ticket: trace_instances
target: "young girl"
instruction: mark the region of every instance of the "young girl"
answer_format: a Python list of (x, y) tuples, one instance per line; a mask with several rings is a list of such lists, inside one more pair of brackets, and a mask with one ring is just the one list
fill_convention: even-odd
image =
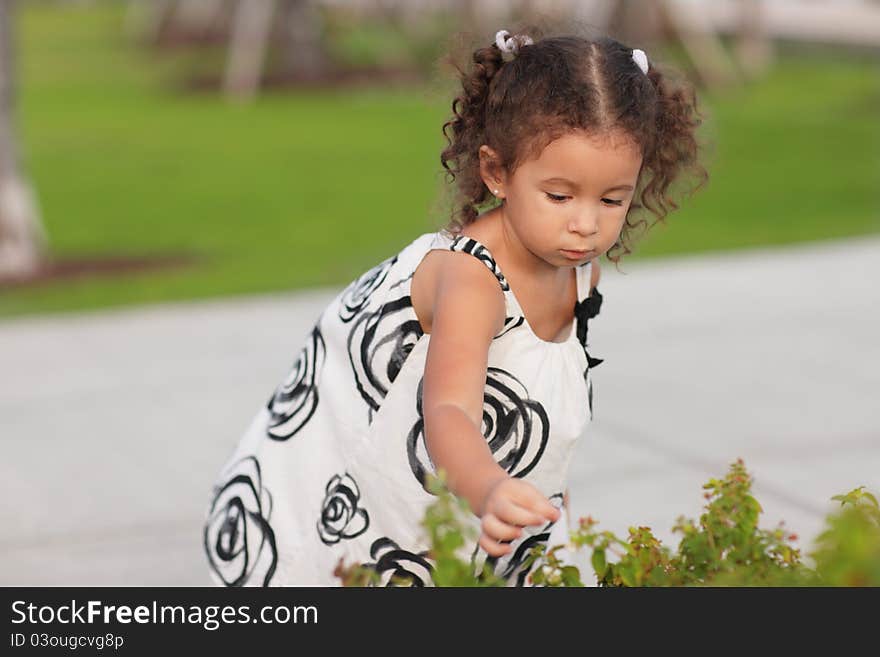
[[(568, 467), (576, 442), (592, 415), (592, 370), (602, 361), (587, 354), (588, 321), (600, 311), (598, 257), (619, 249), (630, 252), (624, 241), (639, 223), (628, 220), (630, 210), (647, 206), (660, 220), (675, 204), (665, 193), (687, 167), (706, 174), (697, 162), (696, 128), (700, 123), (693, 94), (673, 85), (644, 54), (609, 38), (591, 40), (576, 36), (535, 37), (500, 30), (494, 42), (473, 52), (473, 70), (461, 72), (462, 94), (452, 102), (453, 118), (443, 126), (449, 144), (440, 157), (464, 201), (448, 227), (419, 237), (348, 285), (321, 314), (289, 373), (254, 419), (216, 482), (204, 527), (204, 545), (214, 581), (227, 585), (340, 585), (334, 570), (339, 563), (372, 567), (386, 585), (394, 575), (417, 585), (431, 585), (432, 562), (421, 521), (434, 496), (427, 491), (426, 475), (444, 469), (450, 491), (469, 502), (480, 538), (467, 547), (476, 574), (487, 564), (511, 585), (529, 585), (524, 559), (535, 542), (565, 543), (568, 519), (562, 512)], [(488, 199), (492, 209), (477, 213)]]

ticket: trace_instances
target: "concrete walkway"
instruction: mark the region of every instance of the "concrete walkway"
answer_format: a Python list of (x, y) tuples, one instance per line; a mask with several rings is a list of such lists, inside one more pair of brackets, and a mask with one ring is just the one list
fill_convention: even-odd
[[(584, 435), (571, 472), (572, 516), (591, 515), (622, 538), (630, 525), (647, 525), (672, 549), (679, 538), (669, 530), (680, 513), (697, 520), (702, 509), (702, 483), (723, 475), (738, 456), (755, 478), (754, 493), (764, 509), (760, 526), (770, 529), (783, 519), (805, 553), (835, 505), (830, 496), (863, 485), (880, 493), (880, 287), (880, 237), (625, 265), (626, 276), (603, 262), (601, 315), (591, 324), (591, 355), (606, 359), (595, 371), (594, 420)], [(202, 517), (213, 480), (253, 414), (287, 372), (315, 318), (338, 289), (0, 322), (0, 434), (5, 456), (0, 465), (0, 585), (201, 585), (210, 583), (201, 545)], [(582, 560), (582, 574), (591, 582), (592, 570)]]

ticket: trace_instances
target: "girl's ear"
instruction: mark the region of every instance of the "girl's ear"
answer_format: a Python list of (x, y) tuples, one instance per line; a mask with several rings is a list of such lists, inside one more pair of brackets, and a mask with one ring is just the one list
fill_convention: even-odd
[(504, 186), (507, 181), (506, 173), (501, 163), (501, 159), (495, 151), (489, 146), (484, 144), (479, 148), (480, 174), (482, 179), (492, 194), (495, 190), (499, 190), (497, 196), (504, 197)]

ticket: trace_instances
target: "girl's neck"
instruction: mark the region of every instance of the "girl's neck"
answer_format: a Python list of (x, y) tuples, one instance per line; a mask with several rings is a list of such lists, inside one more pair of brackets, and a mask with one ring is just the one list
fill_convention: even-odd
[(504, 213), (504, 204), (482, 215), (479, 220), (486, 220), (486, 232), (492, 237), (488, 238), (496, 248), (489, 247), (499, 264), (506, 276), (512, 274), (511, 278), (520, 280), (524, 279), (539, 287), (547, 286), (564, 290), (571, 276), (569, 269), (564, 267), (557, 267), (547, 262), (530, 251), (522, 242), (507, 220)]

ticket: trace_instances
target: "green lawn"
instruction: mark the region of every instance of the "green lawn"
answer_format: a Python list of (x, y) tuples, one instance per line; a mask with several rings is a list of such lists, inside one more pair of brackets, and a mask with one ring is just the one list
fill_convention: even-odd
[[(59, 257), (188, 253), (201, 257), (200, 265), (158, 272), (87, 278), (0, 293), (0, 316), (320, 286), (340, 286), (444, 219), (432, 208), (440, 181), (439, 153), (445, 143), (439, 131), (450, 106), (444, 96), (429, 88), (269, 94), (248, 106), (233, 106), (210, 94), (183, 94), (174, 90), (174, 63), (134, 44), (123, 35), (121, 11), (112, 8), (27, 4), (20, 21), (21, 126), (28, 169), (34, 180), (53, 252)], [(880, 231), (880, 86), (877, 59), (817, 55), (784, 58), (766, 79), (736, 92), (702, 97), (711, 115), (704, 136), (716, 145), (707, 160), (712, 178), (707, 187), (644, 239), (633, 258), (858, 235)]]

